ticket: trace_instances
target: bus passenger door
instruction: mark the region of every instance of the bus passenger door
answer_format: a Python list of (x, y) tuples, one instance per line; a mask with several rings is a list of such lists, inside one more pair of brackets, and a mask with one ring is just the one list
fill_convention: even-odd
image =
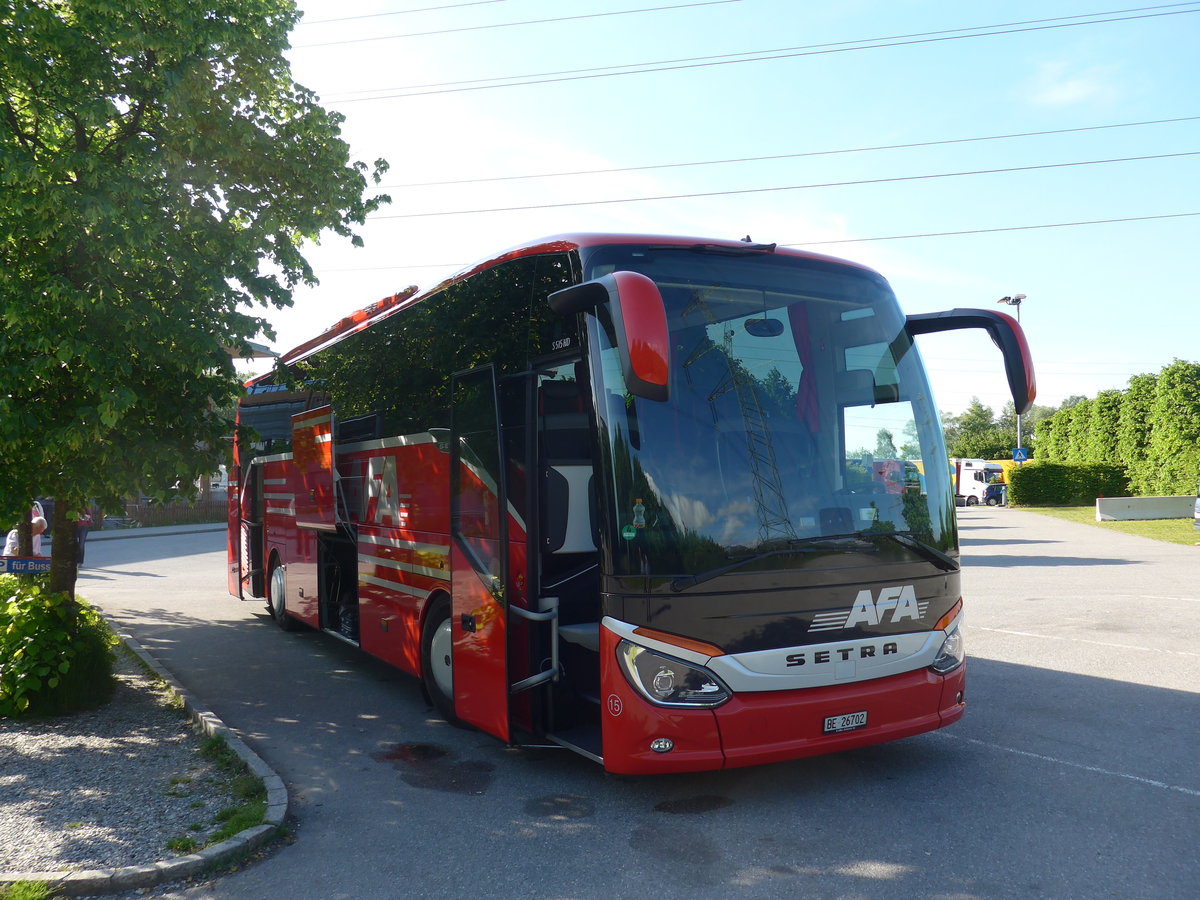
[(296, 525), (301, 527), (332, 531), (336, 526), (336, 492), (332, 437), (334, 421), (331, 407), (324, 406), (292, 416), (293, 462), (300, 479), (295, 495)]
[[(231, 480), (229, 489), (230, 495), (231, 519), (235, 514), (239, 522), (238, 549), (239, 586), (236, 595), (244, 599), (265, 597), (263, 501), (262, 465), (249, 465), (234, 468), (239, 475), (236, 494)], [(232, 509), (236, 502), (236, 512)]]
[(452, 652), (455, 712), (459, 718), (506, 741), (509, 737), (506, 606), (508, 505), (502, 452), (495, 369), (491, 365), (452, 376), (451, 491)]
[(551, 635), (560, 670), (549, 692), (545, 732), (553, 740), (598, 759), (602, 756), (600, 695), (600, 582), (596, 524), (593, 447), (587, 373), (578, 359), (540, 367), (537, 385), (536, 411), (536, 449), (538, 537), (535, 584), (538, 610), (555, 608), (557, 624)]

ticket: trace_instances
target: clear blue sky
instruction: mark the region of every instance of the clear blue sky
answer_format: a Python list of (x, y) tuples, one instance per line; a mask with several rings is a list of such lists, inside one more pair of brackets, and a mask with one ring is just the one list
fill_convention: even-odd
[[(1041, 403), (1056, 406), (1068, 396), (1124, 387), (1134, 373), (1156, 372), (1175, 358), (1200, 360), (1200, 306), (1194, 271), (1200, 236), (1200, 156), (1167, 155), (1200, 152), (1200, 2), (1152, 6), (1096, 0), (981, 3), (853, 0), (822, 4), (783, 0), (574, 0), (308, 0), (291, 52), (295, 78), (347, 117), (343, 131), (357, 160), (388, 159), (387, 188), (393, 199), (364, 229), (365, 249), (332, 236), (309, 253), (321, 286), (297, 291), (294, 308), (269, 314), (285, 351), (346, 314), (413, 283), (427, 287), (467, 264), (528, 239), (570, 231), (630, 231), (738, 238), (800, 246), (867, 263), (888, 277), (908, 313), (969, 305), (1002, 310), (998, 298), (1026, 293), (1020, 312), (1035, 358)], [(998, 412), (1008, 397), (998, 354), (981, 332), (921, 338), (941, 410), (960, 413), (975, 395)]]

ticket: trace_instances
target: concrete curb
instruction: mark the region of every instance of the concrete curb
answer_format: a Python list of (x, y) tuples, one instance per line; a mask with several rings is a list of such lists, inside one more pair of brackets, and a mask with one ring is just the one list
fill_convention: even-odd
[(100, 530), (92, 530), (87, 537), (87, 542), (120, 539), (156, 537), (184, 534), (195, 534), (226, 531), (228, 527), (226, 523), (206, 523), (202, 524), (189, 524), (170, 526), (158, 526), (142, 528), (127, 528)]
[(58, 894), (68, 896), (109, 894), (150, 887), (212, 871), (262, 846), (284, 825), (288, 812), (288, 795), (282, 779), (211, 711), (197, 703), (155, 659), (131, 635), (119, 634), (124, 644), (146, 664), (182, 700), (186, 712), (198, 730), (209, 736), (221, 737), (253, 774), (261, 778), (266, 789), (266, 810), (263, 824), (245, 830), (222, 842), (188, 855), (147, 865), (122, 867), (114, 869), (38, 873), (0, 872), (0, 887), (17, 882), (42, 882), (51, 885)]

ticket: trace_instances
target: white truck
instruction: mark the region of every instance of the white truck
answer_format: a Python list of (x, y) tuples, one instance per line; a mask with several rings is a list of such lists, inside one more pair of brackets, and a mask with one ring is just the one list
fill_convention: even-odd
[(952, 458), (949, 461), (951, 466), (956, 502), (969, 506), (978, 504), (984, 501), (986, 487), (992, 482), (1003, 479), (1003, 469), (998, 463), (986, 461), (982, 459)]

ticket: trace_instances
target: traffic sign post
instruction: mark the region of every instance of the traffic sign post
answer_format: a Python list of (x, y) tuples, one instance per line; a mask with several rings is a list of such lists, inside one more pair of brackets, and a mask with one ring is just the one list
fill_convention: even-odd
[(1012, 459), (1019, 464), (1022, 464), (1028, 461), (1029, 457), (1028, 449), (1023, 447), (1019, 447), (1012, 450)]

